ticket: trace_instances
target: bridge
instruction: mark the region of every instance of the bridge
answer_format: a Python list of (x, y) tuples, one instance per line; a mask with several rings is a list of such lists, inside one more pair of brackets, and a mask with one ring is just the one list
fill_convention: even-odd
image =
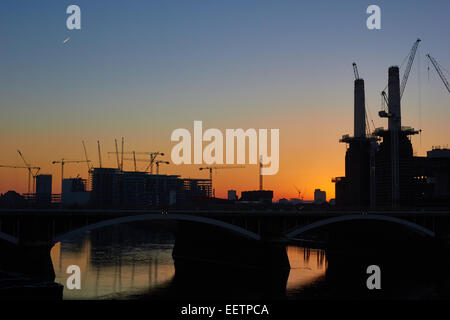
[(113, 225), (136, 222), (156, 224), (172, 232), (175, 236), (175, 244), (173, 254), (176, 269), (213, 263), (230, 267), (249, 268), (289, 269), (289, 261), (284, 247), (288, 244), (294, 242), (309, 246), (333, 250), (357, 246), (364, 248), (368, 246), (376, 247), (385, 243), (406, 246), (417, 242), (431, 244), (448, 243), (450, 211), (373, 211), (369, 212), (353, 211), (277, 211), (273, 210), (251, 211), (151, 210), (125, 210), (3, 209), (0, 213), (0, 270), (10, 270), (51, 280), (55, 277), (49, 253), (53, 245), (66, 239), (79, 237), (87, 231), (99, 229)]

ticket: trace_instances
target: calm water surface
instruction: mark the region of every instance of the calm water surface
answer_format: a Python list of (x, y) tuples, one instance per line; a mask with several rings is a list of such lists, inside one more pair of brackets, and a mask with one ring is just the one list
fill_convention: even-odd
[[(141, 223), (137, 224), (113, 226), (80, 235), (70, 240), (55, 245), (51, 253), (57, 282), (65, 285), (68, 277), (67, 266), (78, 265), (81, 270), (81, 290), (72, 290), (64, 289), (64, 299), (193, 299), (197, 298), (240, 299), (272, 299), (361, 298), (413, 298), (450, 298), (450, 285), (449, 268), (439, 262), (429, 260), (421, 249), (409, 256), (409, 262), (404, 263), (402, 255), (395, 251), (394, 256), (384, 261), (374, 261), (373, 258), (351, 252), (345, 256), (326, 254), (323, 250), (307, 249), (295, 246), (288, 246), (287, 251), (291, 267), (289, 272), (262, 274), (252, 272), (248, 273), (214, 269), (203, 270), (198, 273), (178, 273), (176, 277), (172, 253), (174, 238), (172, 234), (154, 226)], [(368, 290), (366, 286), (366, 267), (371, 264), (380, 264), (382, 271), (382, 290)]]
[[(52, 250), (51, 254), (56, 276), (56, 282), (65, 285), (68, 275), (65, 271), (69, 265), (78, 265), (81, 270), (81, 290), (72, 290), (64, 289), (64, 299), (127, 299), (161, 297), (170, 298), (175, 272), (172, 256), (172, 251), (174, 244), (174, 239), (172, 235), (160, 229), (130, 225), (122, 225), (105, 228), (81, 235), (73, 239), (56, 244)], [(287, 249), (291, 267), (286, 284), (282, 283), (286, 288), (285, 297), (293, 296), (323, 281), (327, 265), (326, 254), (320, 250), (306, 249), (290, 245)]]

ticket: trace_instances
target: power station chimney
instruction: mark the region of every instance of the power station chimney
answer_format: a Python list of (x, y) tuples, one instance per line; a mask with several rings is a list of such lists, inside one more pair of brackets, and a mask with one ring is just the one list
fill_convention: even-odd
[(389, 118), (388, 129), (391, 131), (401, 131), (401, 118), (400, 95), (400, 89), (399, 70), (398, 66), (390, 66), (388, 73), (388, 102), (389, 112), (392, 116)]
[(354, 81), (354, 137), (365, 137), (366, 129), (365, 101), (364, 80), (359, 78)]

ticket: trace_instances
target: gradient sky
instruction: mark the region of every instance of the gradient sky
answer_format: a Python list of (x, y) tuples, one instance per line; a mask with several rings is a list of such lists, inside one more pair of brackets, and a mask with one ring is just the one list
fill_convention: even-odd
[[(331, 177), (344, 175), (345, 145), (338, 143), (339, 137), (353, 131), (353, 61), (357, 62), (360, 74), (365, 80), (367, 109), (377, 128), (388, 124), (377, 116), (380, 107), (380, 92), (387, 83), (387, 68), (391, 65), (400, 65), (418, 36), (422, 39), (402, 102), (403, 124), (423, 129), (422, 135), (413, 138), (414, 151), (421, 156), (434, 145), (447, 145), (450, 141), (450, 97), (432, 66), (429, 73), (425, 54), (429, 52), (449, 71), (450, 67), (450, 1), (444, 1), (274, 1), (79, 1), (37, 1), (7, 0), (0, 3), (0, 135), (0, 164), (22, 164), (16, 150), (20, 148), (29, 163), (42, 167), (41, 172), (54, 174), (54, 193), (60, 190), (60, 168), (50, 162), (63, 158), (75, 160), (84, 158), (81, 140), (86, 141), (90, 158), (98, 164), (96, 140), (101, 140), (103, 166), (115, 166), (115, 157), (106, 153), (114, 150), (114, 138), (125, 136), (125, 150), (171, 152), (170, 133), (177, 128), (186, 128), (193, 132), (193, 120), (202, 120), (205, 128), (280, 128), (280, 169), (278, 175), (265, 177), (265, 189), (274, 189), (276, 198), (297, 196), (294, 184), (310, 199), (315, 188), (326, 190), (328, 199), (335, 196)], [(244, 169), (217, 171), (213, 179), (218, 196), (225, 196), (227, 189), (245, 190), (258, 188), (258, 168), (249, 165)], [(25, 170), (0, 168), (0, 193), (9, 190), (26, 191), (27, 176)], [(66, 28), (66, 7), (74, 3), (81, 7), (82, 29), (70, 31)], [(207, 178), (207, 172), (198, 172), (198, 166), (170, 166), (160, 168), (162, 173), (179, 174), (185, 177)], [(365, 9), (372, 3), (381, 6), (381, 30), (367, 30)], [(87, 176), (86, 164), (67, 164), (64, 176)], [(127, 162), (127, 168), (132, 170), (132, 162)]]

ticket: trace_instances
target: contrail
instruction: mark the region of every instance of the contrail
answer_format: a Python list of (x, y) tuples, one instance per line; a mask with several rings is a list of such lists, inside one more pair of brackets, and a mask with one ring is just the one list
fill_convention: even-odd
[(67, 37), (63, 42), (63, 44), (67, 43), (69, 41), (70, 37)]

